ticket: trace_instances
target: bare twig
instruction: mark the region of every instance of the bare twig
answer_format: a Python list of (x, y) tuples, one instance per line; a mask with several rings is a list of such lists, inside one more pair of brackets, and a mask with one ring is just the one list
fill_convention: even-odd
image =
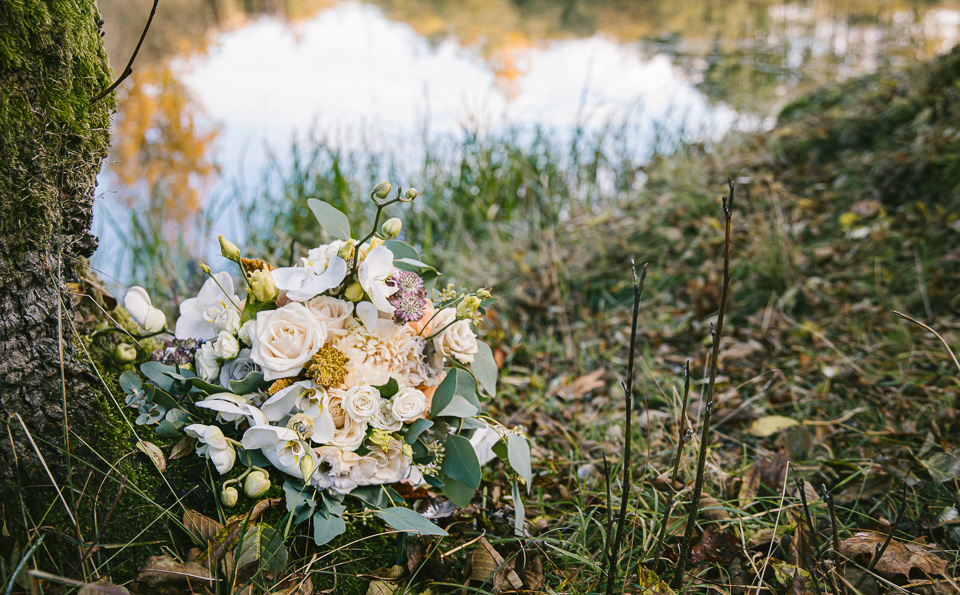
[(867, 567), (854, 586), (854, 591), (858, 591), (863, 582), (872, 571), (884, 553), (898, 528), (901, 522), (907, 506), (907, 489), (906, 482), (902, 482), (901, 505), (896, 518), (886, 538), (876, 549), (873, 557)]
[(91, 101), (91, 106), (113, 91), (128, 77), (133, 73), (132, 66), (139, 52), (154, 18), (158, 6), (159, 0), (154, 0), (150, 13), (138, 42), (126, 66), (118, 78), (108, 87), (95, 96)]
[(622, 477), (622, 486), (621, 503), (617, 521), (617, 529), (609, 557), (610, 563), (608, 571), (605, 563), (601, 571), (601, 581), (606, 573), (606, 595), (612, 595), (618, 568), (619, 551), (623, 536), (625, 523), (627, 504), (630, 493), (631, 470), (632, 417), (633, 401), (632, 397), (635, 356), (636, 356), (636, 338), (640, 304), (647, 270), (646, 263), (642, 268), (641, 273), (638, 280), (635, 266), (632, 262), (634, 287), (634, 298), (627, 373), (626, 380), (622, 385), (625, 396), (625, 432)]
[[(841, 577), (843, 573), (839, 565), (839, 550), (840, 546), (838, 525), (835, 506), (832, 496), (824, 484), (821, 484), (821, 497), (827, 504), (830, 516), (832, 535), (832, 560), (834, 573), (839, 572)], [(841, 595), (846, 595), (846, 588), (842, 580), (838, 585)]]
[(939, 333), (929, 326), (913, 318), (898, 311), (893, 311), (893, 314), (899, 317), (915, 324), (921, 327), (935, 335), (945, 347), (953, 362), (960, 371), (960, 363), (947, 342)]
[[(820, 566), (820, 549), (818, 535), (813, 522), (813, 518), (807, 503), (806, 495), (803, 483), (798, 476), (794, 475), (795, 483), (800, 495), (804, 516), (807, 522), (812, 547), (814, 567), (812, 569), (811, 576), (814, 580), (814, 586), (818, 593), (821, 593), (820, 587), (816, 577), (816, 573)], [(827, 577), (826, 573), (821, 571), (824, 575), (832, 591), (833, 595), (838, 595), (835, 583)], [(798, 526), (803, 536), (802, 526), (801, 522)]]
[(606, 525), (607, 529), (606, 536), (604, 540), (604, 560), (605, 568), (610, 568), (610, 560), (611, 546), (613, 537), (612, 498), (610, 476), (610, 471), (606, 457), (605, 452), (601, 451), (606, 495)]
[(723, 278), (717, 322), (714, 328), (709, 380), (704, 411), (697, 465), (697, 472), (689, 507), (689, 513), (676, 569), (670, 586), (675, 590), (679, 589), (683, 580), (686, 563), (692, 548), (692, 538), (696, 523), (705, 475), (705, 468), (709, 441), (708, 440), (719, 361), (720, 344), (729, 292), (730, 278), (731, 225), (734, 195), (734, 181), (728, 180), (729, 195), (723, 198), (723, 208), (725, 219)]

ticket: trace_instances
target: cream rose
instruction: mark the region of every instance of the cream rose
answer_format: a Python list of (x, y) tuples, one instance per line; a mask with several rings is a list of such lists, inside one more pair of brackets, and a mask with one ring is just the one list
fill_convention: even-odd
[(377, 429), (387, 432), (393, 432), (398, 431), (403, 427), (403, 423), (395, 418), (392, 413), (392, 402), (388, 400), (382, 400), (381, 406), (369, 421), (370, 425)]
[(372, 458), (376, 461), (376, 471), (372, 478), (370, 478), (369, 483), (374, 484), (391, 484), (401, 480), (407, 473), (409, 466), (410, 460), (402, 454), (402, 443), (398, 440), (392, 439), (387, 451), (374, 450), (366, 456)]
[(236, 337), (232, 334), (226, 331), (220, 331), (214, 346), (214, 352), (216, 356), (224, 360), (233, 359), (238, 356), (240, 349), (239, 343)]
[(345, 325), (346, 321), (351, 318), (354, 308), (352, 303), (327, 296), (320, 295), (313, 298), (303, 303), (309, 312), (320, 322), (324, 324), (330, 340), (334, 340), (346, 334)]
[(345, 391), (338, 389), (329, 389), (323, 400), (323, 409), (330, 414), (333, 420), (334, 429), (333, 437), (328, 444), (350, 451), (357, 450), (365, 438), (368, 425), (366, 421), (360, 422), (354, 421), (345, 409), (344, 403)]
[[(472, 363), (478, 350), (477, 337), (471, 328), (469, 320), (459, 320), (448, 327), (433, 339), (434, 347), (437, 353), (445, 357), (452, 357), (461, 363), (466, 364)], [(440, 325), (435, 325), (436, 328), (444, 328)]]
[(256, 324), (255, 320), (248, 320), (240, 326), (237, 334), (240, 341), (245, 345), (252, 345), (253, 340), (252, 337), (252, 333), (255, 328)]
[(291, 303), (277, 310), (260, 312), (257, 317), (255, 326), (250, 333), (252, 342), (251, 358), (262, 368), (265, 380), (296, 376), (325, 342), (327, 333), (324, 325), (315, 319), (301, 303)]
[(368, 421), (379, 409), (381, 405), (382, 399), (377, 389), (367, 384), (361, 384), (347, 389), (343, 398), (343, 406), (348, 415), (355, 421), (362, 422)]
[(412, 420), (419, 416), (424, 411), (426, 403), (426, 395), (421, 391), (414, 388), (402, 388), (393, 397), (391, 401), (391, 412), (394, 418), (399, 421), (404, 422)]
[(195, 354), (195, 358), (196, 372), (198, 377), (207, 382), (214, 382), (219, 376), (220, 367), (217, 361), (214, 344), (208, 341), (202, 344)]
[(236, 334), (240, 327), (241, 316), (237, 309), (233, 307), (224, 307), (216, 316), (213, 321), (214, 330), (218, 333), (225, 332), (232, 334)]

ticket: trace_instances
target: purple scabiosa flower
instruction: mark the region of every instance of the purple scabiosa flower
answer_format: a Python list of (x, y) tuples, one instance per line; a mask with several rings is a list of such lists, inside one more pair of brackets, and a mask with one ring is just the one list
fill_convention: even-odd
[(401, 293), (415, 293), (421, 296), (425, 296), (425, 290), (422, 278), (414, 272), (408, 271), (397, 271), (387, 280), (387, 284), (399, 288)]
[(192, 339), (183, 340), (175, 339), (165, 342), (163, 347), (159, 348), (152, 353), (150, 357), (150, 361), (157, 361), (169, 365), (185, 365), (193, 362), (195, 352), (198, 346), (196, 341)]
[(396, 292), (396, 299), (391, 298), (391, 304), (395, 306), (394, 321), (398, 324), (403, 324), (420, 320), (423, 316), (423, 311), (426, 299), (416, 292)]

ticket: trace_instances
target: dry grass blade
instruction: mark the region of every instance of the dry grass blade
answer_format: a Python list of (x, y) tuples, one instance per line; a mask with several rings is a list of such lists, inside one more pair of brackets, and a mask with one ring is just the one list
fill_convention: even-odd
[(943, 344), (947, 352), (950, 356), (953, 362), (960, 372), (960, 362), (957, 358), (952, 349), (943, 337), (935, 330), (929, 326), (909, 316), (898, 311), (893, 311), (893, 314), (914, 324), (921, 327), (935, 335), (939, 341)]

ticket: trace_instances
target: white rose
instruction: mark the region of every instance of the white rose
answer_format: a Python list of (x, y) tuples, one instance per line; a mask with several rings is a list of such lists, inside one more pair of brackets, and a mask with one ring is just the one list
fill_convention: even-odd
[(343, 405), (344, 409), (355, 421), (364, 422), (369, 420), (377, 411), (380, 408), (382, 400), (377, 389), (367, 384), (362, 384), (350, 388), (345, 393), (343, 399)]
[(139, 286), (129, 287), (124, 299), (124, 306), (136, 323), (140, 326), (149, 334), (155, 333), (163, 330), (166, 323), (166, 319), (164, 313), (160, 310), (152, 305), (151, 299), (144, 288)]
[(373, 450), (367, 456), (376, 460), (376, 471), (369, 483), (374, 484), (391, 484), (400, 481), (406, 474), (409, 467), (410, 459), (406, 457), (402, 454), (402, 443), (398, 440), (392, 439), (387, 451)]
[(220, 367), (217, 361), (214, 344), (208, 341), (202, 344), (195, 355), (196, 374), (203, 380), (207, 382), (214, 382), (219, 376)]
[(326, 339), (326, 330), (323, 324), (314, 319), (301, 303), (291, 303), (274, 311), (263, 311), (258, 314), (255, 326), (251, 333), (252, 345), (251, 358), (263, 369), (265, 380), (274, 380), (297, 375), (314, 354), (321, 348)]
[(323, 410), (330, 414), (334, 425), (333, 438), (327, 443), (349, 451), (354, 451), (361, 445), (365, 437), (368, 426), (367, 422), (357, 422), (353, 420), (346, 410), (344, 405), (345, 391), (338, 389), (329, 389), (322, 400)]
[(392, 402), (388, 400), (382, 400), (381, 406), (369, 421), (370, 425), (377, 429), (387, 432), (393, 432), (398, 431), (403, 427), (403, 423), (395, 418), (392, 413)]
[(471, 328), (469, 320), (459, 320), (448, 327), (433, 339), (434, 347), (437, 353), (445, 357), (452, 357), (461, 363), (466, 364), (472, 363), (478, 350), (477, 337)]
[(391, 412), (394, 418), (399, 421), (404, 422), (412, 420), (424, 412), (426, 405), (426, 397), (423, 392), (414, 388), (403, 388), (394, 395), (391, 401)]
[(252, 333), (255, 328), (255, 320), (248, 320), (240, 326), (237, 334), (238, 338), (246, 345), (252, 345)]
[(220, 332), (214, 345), (214, 352), (217, 357), (227, 360), (236, 358), (238, 356), (240, 349), (239, 343), (234, 335), (225, 330)]
[(346, 321), (351, 318), (354, 308), (353, 303), (326, 296), (321, 295), (304, 302), (304, 306), (318, 321), (324, 324), (330, 339), (335, 339), (346, 334), (345, 325)]
[(232, 306), (221, 310), (216, 316), (213, 321), (214, 330), (218, 333), (225, 331), (232, 335), (237, 333), (240, 327), (241, 316), (238, 310)]

